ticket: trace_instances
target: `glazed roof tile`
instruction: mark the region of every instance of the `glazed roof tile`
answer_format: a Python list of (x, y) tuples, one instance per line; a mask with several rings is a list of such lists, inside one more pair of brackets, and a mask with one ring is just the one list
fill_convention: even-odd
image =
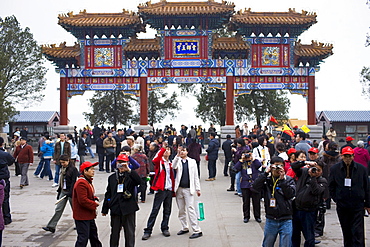
[(295, 49), (294, 51), (295, 55), (302, 57), (318, 57), (325, 58), (331, 55), (333, 55), (333, 45), (331, 44), (317, 43), (319, 42), (314, 41), (309, 45), (305, 45), (301, 44), (299, 39), (299, 41), (295, 43)]
[(55, 111), (19, 111), (19, 114), (15, 115), (10, 122), (49, 122), (53, 117), (56, 112), (59, 117), (59, 113)]
[(42, 45), (42, 53), (46, 55), (47, 56), (58, 58), (76, 58), (80, 56), (80, 47), (78, 43), (77, 43), (73, 46), (66, 46), (66, 42), (59, 44), (59, 48), (58, 46), (57, 48), (55, 44), (49, 45)]
[(160, 49), (159, 38), (151, 39), (143, 39), (131, 38), (130, 42), (124, 47), (124, 51), (129, 52), (139, 52), (148, 51), (152, 52), (153, 51), (158, 51), (158, 53)]
[(236, 36), (234, 37), (216, 37), (213, 44), (213, 49), (216, 50), (247, 50), (250, 48), (248, 44), (244, 41), (242, 40), (240, 36)]
[(202, 2), (169, 2), (162, 0), (160, 2), (152, 4), (151, 1), (141, 4), (138, 7), (139, 11), (137, 12), (152, 15), (206, 15), (233, 12), (235, 5), (231, 3), (224, 1), (221, 3), (216, 2), (213, 0)]
[(327, 117), (329, 121), (334, 122), (370, 122), (370, 111), (323, 111), (322, 113)]
[(73, 14), (73, 11), (66, 14), (59, 15), (58, 18), (59, 19), (58, 24), (62, 26), (87, 27), (120, 27), (142, 23), (139, 17), (135, 12), (129, 12), (125, 10), (121, 13), (86, 13), (86, 9), (78, 14)]
[(293, 9), (291, 9), (287, 12), (252, 12), (250, 8), (243, 11), (245, 12), (240, 11), (232, 17), (232, 21), (236, 23), (251, 25), (310, 25), (317, 23), (316, 18), (317, 17), (316, 13), (310, 13), (302, 10), (302, 13), (298, 13)]

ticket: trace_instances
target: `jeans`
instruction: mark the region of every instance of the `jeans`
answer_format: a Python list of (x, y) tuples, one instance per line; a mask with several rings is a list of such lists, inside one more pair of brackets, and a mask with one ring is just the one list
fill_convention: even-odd
[(316, 211), (312, 211), (294, 210), (293, 217), (293, 225), (292, 246), (295, 247), (299, 247), (301, 243), (301, 232), (302, 232), (305, 239), (304, 246), (305, 247), (314, 247), (315, 245), (315, 233), (316, 215)]
[(266, 217), (266, 222), (264, 232), (264, 237), (262, 246), (265, 247), (273, 247), (276, 240), (278, 233), (280, 236), (279, 247), (290, 247), (291, 245), (292, 229), (292, 220), (275, 220), (267, 218)]
[(61, 165), (57, 164), (55, 164), (55, 170), (54, 183), (58, 184), (59, 182), (59, 176)]
[(40, 178), (43, 178), (45, 176), (49, 176), (49, 180), (52, 180), (53, 178), (52, 173), (50, 167), (50, 163), (51, 159), (44, 159), (44, 167), (41, 173)]
[(240, 188), (241, 178), (241, 172), (239, 172), (241, 171), (237, 172), (235, 176), (236, 184), (236, 189), (238, 194), (242, 194), (241, 187)]
[(171, 212), (172, 204), (172, 198), (173, 192), (168, 190), (163, 191), (159, 190), (155, 195), (153, 203), (152, 210), (147, 223), (147, 228), (144, 229), (144, 233), (148, 233), (151, 234), (157, 216), (162, 203), (163, 203), (163, 219), (161, 225), (161, 230), (162, 232), (169, 229), (169, 220)]
[(39, 175), (44, 165), (45, 160), (44, 159), (42, 156), (40, 159), (40, 161), (34, 173), (35, 176)]
[(208, 168), (209, 174), (209, 178), (215, 178), (216, 176), (216, 160), (213, 160), (209, 159), (208, 162)]
[(95, 156), (93, 150), (92, 151), (91, 147), (86, 147), (86, 150), (88, 150), (92, 158), (96, 157)]
[(364, 220), (364, 209), (350, 209), (337, 207), (337, 213), (342, 230), (343, 237), (344, 247), (361, 246), (365, 246)]
[(3, 216), (5, 225), (6, 224), (8, 224), (12, 222), (11, 216), (10, 203), (10, 182), (9, 178), (5, 178), (5, 184), (6, 184), (4, 188), (4, 200), (2, 206)]

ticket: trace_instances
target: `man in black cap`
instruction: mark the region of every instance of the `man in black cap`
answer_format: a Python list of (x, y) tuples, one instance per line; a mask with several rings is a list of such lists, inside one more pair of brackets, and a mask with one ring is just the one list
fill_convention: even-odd
[(8, 167), (8, 166), (12, 165), (15, 161), (15, 160), (10, 154), (6, 152), (4, 148), (3, 149), (4, 140), (1, 136), (0, 139), (0, 180), (4, 179), (6, 184), (4, 190), (4, 200), (2, 206), (3, 215), (4, 219), (4, 224), (7, 225), (11, 223), (13, 221), (11, 220), (10, 207), (9, 201), (10, 195), (10, 179), (9, 181), (10, 175)]
[(222, 150), (224, 151), (225, 160), (224, 169), (223, 174), (224, 172), (224, 176), (228, 176), (228, 168), (229, 164), (232, 159), (232, 155), (231, 146), (232, 144), (231, 137), (229, 134), (226, 136), (227, 140), (223, 142), (222, 146)]

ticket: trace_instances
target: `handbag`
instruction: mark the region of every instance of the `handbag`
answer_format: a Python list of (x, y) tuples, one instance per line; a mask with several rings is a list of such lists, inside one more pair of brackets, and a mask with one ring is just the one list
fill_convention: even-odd
[(110, 148), (106, 148), (106, 153), (107, 155), (111, 155), (115, 153), (115, 151), (114, 147), (108, 147)]

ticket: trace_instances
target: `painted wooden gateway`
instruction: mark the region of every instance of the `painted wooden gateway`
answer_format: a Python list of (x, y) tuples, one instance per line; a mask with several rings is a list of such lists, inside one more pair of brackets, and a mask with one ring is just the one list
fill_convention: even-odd
[[(205, 83), (212, 87), (226, 90), (226, 125), (234, 125), (234, 98), (242, 94), (248, 94), (253, 90), (270, 90), (285, 89), (308, 98), (308, 124), (316, 124), (315, 115), (315, 73), (319, 71), (319, 63), (332, 54), (333, 45), (314, 42), (303, 45), (297, 37), (316, 22), (316, 13), (300, 12), (290, 9), (286, 12), (252, 12), (250, 9), (235, 11), (235, 5), (224, 1), (220, 3), (213, 0), (198, 2), (169, 2), (161, 0), (156, 3), (149, 2), (139, 5), (137, 12), (105, 13), (88, 13), (84, 11), (77, 14), (70, 13), (59, 16), (59, 24), (78, 39), (74, 46), (66, 46), (66, 44), (42, 46), (43, 54), (57, 66), (57, 70), (60, 74), (60, 103), (61, 125), (67, 125), (68, 113), (67, 99), (75, 95), (83, 94), (87, 90), (120, 90), (124, 93), (140, 96), (140, 125), (148, 125), (148, 91), (169, 83)], [(137, 39), (137, 33), (144, 31), (146, 24), (157, 30), (156, 38), (152, 39)], [(220, 29), (235, 32), (233, 37), (222, 37), (218, 35)]]

